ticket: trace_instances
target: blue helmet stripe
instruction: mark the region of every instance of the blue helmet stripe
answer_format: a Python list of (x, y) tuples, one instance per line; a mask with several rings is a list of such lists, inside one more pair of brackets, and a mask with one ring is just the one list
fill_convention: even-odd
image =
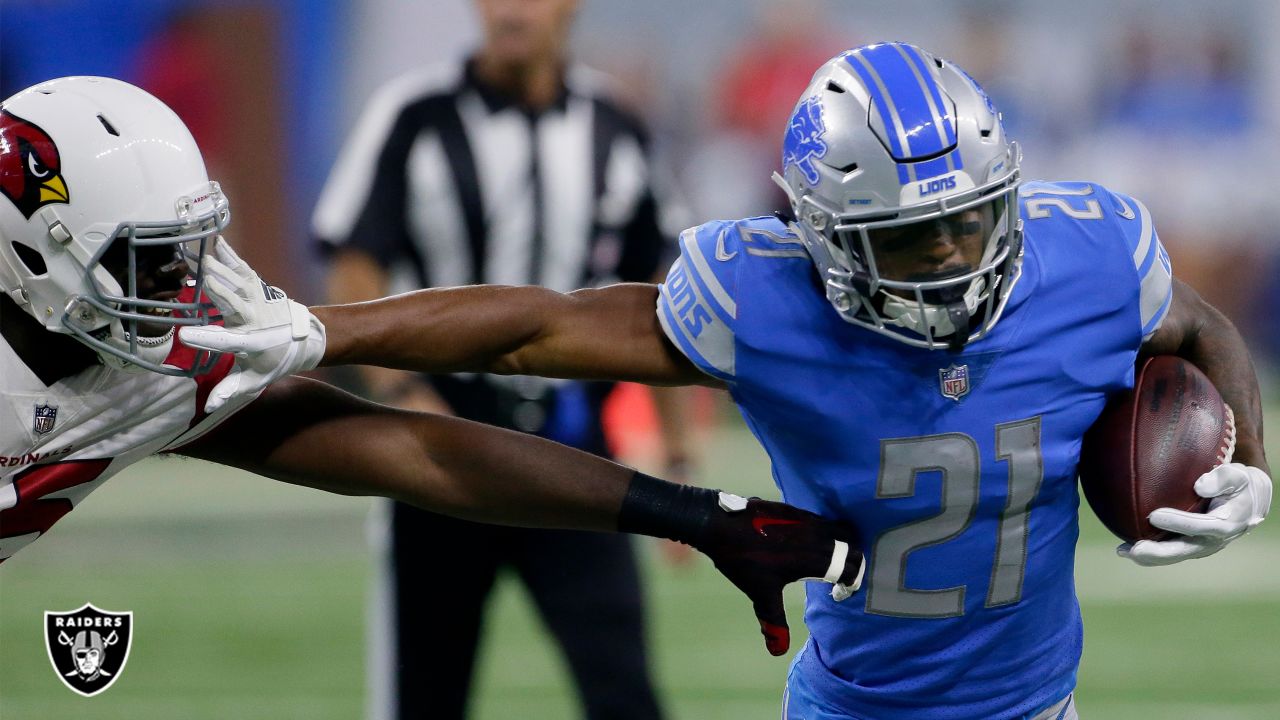
[(946, 174), (958, 168), (952, 168), (948, 161), (955, 153), (954, 151), (945, 156), (936, 158), (923, 162), (914, 164), (914, 168), (917, 181), (922, 181)]
[[(905, 135), (901, 133), (901, 123), (897, 121), (896, 113), (886, 101), (887, 91), (866, 60), (862, 57), (862, 49), (846, 54), (846, 60), (862, 81), (885, 123), (891, 152), (895, 158), (906, 157), (903, 146)], [(900, 169), (900, 175), (906, 183), (905, 172)]]
[(938, 85), (932, 74), (928, 70), (928, 64), (920, 54), (918, 48), (905, 44), (898, 44), (899, 50), (908, 56), (917, 73), (917, 78), (926, 88), (932, 101), (933, 110), (936, 118), (941, 120), (938, 130), (946, 147), (956, 144), (957, 138), (953, 118), (942, 98)]
[(904, 153), (896, 156), (899, 160), (936, 154), (946, 150), (950, 145), (943, 143), (946, 134), (937, 132), (936, 125), (940, 119), (930, 103), (931, 99), (921, 81), (927, 86), (933, 82), (931, 76), (917, 79), (917, 72), (895, 44), (870, 46), (853, 54), (876, 82), (868, 87), (872, 96), (883, 93), (885, 103), (892, 111), (884, 117), (890, 137), (896, 135), (903, 139), (902, 146)]

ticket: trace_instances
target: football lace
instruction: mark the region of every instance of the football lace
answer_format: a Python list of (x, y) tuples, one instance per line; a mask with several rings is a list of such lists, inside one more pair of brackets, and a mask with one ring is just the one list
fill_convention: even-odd
[(1225, 419), (1223, 435), (1222, 439), (1223, 443), (1219, 450), (1217, 461), (1219, 465), (1230, 462), (1233, 456), (1236, 442), (1236, 427), (1234, 418), (1234, 414), (1230, 406), (1224, 403)]

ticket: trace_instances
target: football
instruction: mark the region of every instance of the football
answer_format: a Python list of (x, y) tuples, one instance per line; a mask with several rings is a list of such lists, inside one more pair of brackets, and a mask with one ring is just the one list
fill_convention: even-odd
[(1235, 442), (1234, 416), (1210, 380), (1194, 364), (1174, 356), (1157, 356), (1142, 360), (1136, 371), (1134, 389), (1112, 398), (1083, 440), (1079, 468), (1080, 482), (1088, 503), (1105, 526), (1122, 540), (1165, 539), (1173, 535), (1149, 524), (1148, 514), (1161, 506), (1202, 513), (1209, 502), (1195, 493), (1194, 484), (1199, 476), (1231, 458)]

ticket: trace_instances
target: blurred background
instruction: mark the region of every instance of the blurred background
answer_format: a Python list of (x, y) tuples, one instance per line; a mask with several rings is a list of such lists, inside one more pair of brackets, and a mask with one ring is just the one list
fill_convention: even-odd
[[(986, 87), (1024, 151), (1027, 178), (1094, 180), (1139, 198), (1150, 207), (1178, 274), (1240, 325), (1259, 365), (1273, 429), (1280, 401), (1272, 376), (1280, 348), (1280, 226), (1271, 217), (1275, 184), (1268, 171), (1280, 161), (1280, 4), (1269, 0), (1104, 0), (993, 2), (761, 0), (583, 0), (574, 36), (574, 57), (617, 78), (627, 101), (647, 122), (684, 203), (697, 221), (767, 213), (781, 202), (767, 176), (778, 164), (782, 124), (812, 71), (832, 53), (875, 40), (909, 40), (957, 62)], [(0, 572), (0, 718), (353, 718), (364, 704), (363, 619), (370, 564), (363, 528), (370, 502), (333, 497), (181, 460), (158, 460), (121, 475)], [(0, 0), (0, 98), (45, 79), (78, 73), (117, 76), (152, 91), (184, 117), (235, 206), (232, 240), (262, 275), (304, 301), (321, 301), (323, 269), (309, 237), (308, 220), (341, 144), (375, 88), (409, 69), (465, 55), (479, 36), (470, 0), (112, 0)], [(1085, 517), (1078, 581), (1087, 630), (1078, 704), (1085, 718), (1280, 718), (1280, 581), (1272, 570), (1280, 542), (1275, 522), (1218, 558), (1167, 569), (1138, 569), (1111, 556), (1112, 539)], [(656, 679), (675, 718), (775, 718), (787, 663), (764, 654), (747, 603), (704, 562), (671, 567), (645, 548)], [(500, 589), (488, 633), (504, 645), (481, 659), (475, 718), (572, 718), (578, 711), (562, 665), (527, 606)], [(42, 611), (75, 609), (85, 602), (135, 613), (135, 642), (126, 676), (101, 697), (74, 696), (51, 674), (41, 638)], [(766, 459), (732, 412), (708, 398), (699, 481), (775, 498)], [(623, 456), (644, 468), (652, 445), (643, 396), (632, 389), (614, 440)], [(790, 594), (795, 649), (803, 641), (798, 593)]]

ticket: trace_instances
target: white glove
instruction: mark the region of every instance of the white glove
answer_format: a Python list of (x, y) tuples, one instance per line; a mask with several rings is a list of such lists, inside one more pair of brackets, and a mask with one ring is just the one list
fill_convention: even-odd
[(306, 307), (286, 297), (284, 292), (263, 282), (252, 268), (237, 256), (225, 241), (219, 238), (201, 261), (204, 277), (204, 290), (222, 312), (225, 326), (190, 326), (179, 329), (180, 342), (195, 348), (221, 353), (231, 353), (237, 356), (236, 367), (211, 391), (204, 411), (211, 414), (235, 396), (255, 396), (273, 382), (287, 375), (316, 367), (324, 354), (326, 340), (325, 327)]
[(1202, 475), (1193, 486), (1199, 496), (1212, 499), (1206, 513), (1196, 513), (1167, 508), (1155, 509), (1148, 517), (1153, 526), (1185, 536), (1163, 541), (1142, 540), (1132, 544), (1124, 543), (1117, 548), (1118, 554), (1144, 566), (1168, 565), (1189, 559), (1205, 557), (1218, 551), (1262, 522), (1268, 514), (1272, 496), (1272, 481), (1265, 471), (1239, 463), (1225, 463)]

